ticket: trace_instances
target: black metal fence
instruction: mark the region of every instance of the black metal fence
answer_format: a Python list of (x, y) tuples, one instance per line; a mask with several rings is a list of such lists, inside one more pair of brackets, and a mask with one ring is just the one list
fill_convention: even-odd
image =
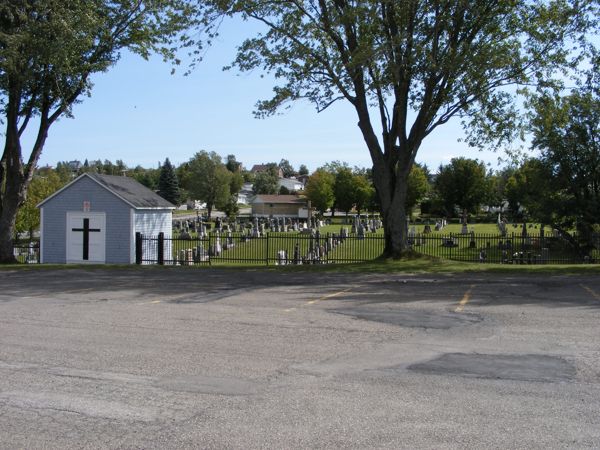
[(316, 235), (301, 233), (279, 233), (273, 232), (252, 238), (242, 233), (231, 233), (226, 236), (210, 234), (202, 238), (183, 239), (166, 237), (162, 235), (152, 237), (136, 234), (136, 264), (194, 265), (217, 264), (233, 265), (242, 264), (253, 264), (272, 265), (348, 263), (374, 260), (383, 253), (384, 239), (382, 235), (373, 234), (362, 236), (344, 236), (332, 234)]
[(40, 254), (39, 241), (33, 241), (29, 243), (17, 243), (13, 245), (13, 254), (18, 262), (22, 263), (35, 264), (40, 264)]
[[(197, 265), (232, 265), (247, 264), (270, 265), (348, 263), (369, 261), (378, 258), (384, 251), (384, 235), (374, 233), (361, 236), (353, 234), (345, 236), (335, 234), (283, 233), (272, 232), (252, 238), (243, 233), (231, 233), (224, 235), (210, 234), (202, 238), (183, 239), (166, 237), (162, 235), (152, 237), (136, 234), (136, 264)], [(559, 264), (600, 263), (600, 235), (594, 236), (584, 252), (576, 236), (570, 240), (560, 236), (526, 236), (511, 234), (504, 237), (496, 234), (452, 234), (430, 233), (409, 235), (409, 243), (414, 251), (427, 255), (445, 259), (469, 262), (516, 264)], [(19, 262), (33, 264), (40, 263), (39, 242), (35, 242), (14, 244), (14, 254)]]
[(493, 234), (431, 234), (416, 234), (409, 237), (409, 242), (414, 250), (420, 253), (445, 259), (470, 262), (516, 264), (563, 264), (600, 263), (600, 235), (594, 236), (587, 250), (582, 250), (581, 242), (577, 236), (568, 239), (562, 236), (526, 236), (515, 234), (508, 234), (504, 236)]

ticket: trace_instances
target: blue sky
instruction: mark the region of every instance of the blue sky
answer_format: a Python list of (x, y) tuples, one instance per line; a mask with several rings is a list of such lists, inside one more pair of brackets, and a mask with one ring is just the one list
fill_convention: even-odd
[[(253, 107), (258, 99), (269, 98), (273, 80), (258, 73), (240, 74), (234, 71), (223, 72), (221, 68), (233, 60), (236, 45), (242, 40), (244, 26), (231, 22), (222, 31), (221, 36), (207, 52), (204, 60), (190, 76), (183, 76), (183, 68), (171, 76), (171, 66), (157, 58), (147, 61), (130, 54), (124, 54), (120, 61), (106, 73), (95, 75), (92, 96), (74, 107), (74, 119), (63, 118), (51, 128), (40, 164), (54, 165), (59, 161), (72, 160), (121, 159), (129, 166), (155, 167), (168, 156), (175, 165), (187, 161), (199, 150), (214, 151), (223, 156), (233, 153), (248, 169), (254, 164), (288, 159), (295, 168), (304, 163), (313, 170), (327, 162), (335, 160), (345, 161), (351, 166), (371, 167), (370, 157), (357, 126), (357, 120), (351, 105), (341, 102), (318, 114), (312, 105), (300, 101), (282, 115), (260, 120), (252, 116)], [(460, 125), (457, 121), (441, 127), (425, 140), (417, 158), (432, 169), (449, 162), (452, 157), (465, 156), (486, 161), (496, 168), (498, 155), (469, 148), (457, 140), (463, 135)], [(30, 135), (24, 139), (24, 153), (30, 146), (32, 141)]]

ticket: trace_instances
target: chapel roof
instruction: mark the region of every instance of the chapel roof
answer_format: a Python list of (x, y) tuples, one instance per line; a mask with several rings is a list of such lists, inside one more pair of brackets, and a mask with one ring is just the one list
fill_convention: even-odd
[(144, 209), (148, 208), (157, 209), (174, 209), (175, 206), (154, 192), (131, 177), (121, 176), (106, 175), (94, 173), (85, 173), (40, 203), (38, 207), (42, 205), (52, 198), (58, 195), (64, 190), (68, 188), (82, 178), (88, 177), (136, 209)]

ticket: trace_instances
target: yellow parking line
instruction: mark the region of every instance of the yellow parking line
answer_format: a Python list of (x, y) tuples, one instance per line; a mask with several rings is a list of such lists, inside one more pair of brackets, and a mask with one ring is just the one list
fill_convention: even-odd
[(469, 288), (465, 293), (458, 306), (456, 307), (455, 312), (462, 312), (464, 309), (465, 305), (469, 302), (471, 295), (471, 293), (473, 289), (476, 285), (472, 284)]
[(357, 287), (358, 286), (352, 286), (348, 288), (334, 293), (328, 294), (320, 298), (306, 302), (307, 305), (311, 305), (316, 303), (320, 301), (335, 297), (345, 293)]
[[(321, 301), (341, 295), (349, 291), (358, 287), (359, 286), (352, 286), (348, 288), (337, 292), (325, 295), (317, 299), (315, 299), (308, 301), (303, 305), (302, 306), (312, 305), (320, 301)], [(284, 310), (286, 312), (291, 312), (296, 310), (297, 308), (296, 307), (292, 307)]]
[(597, 293), (591, 288), (582, 284), (580, 284), (580, 288), (581, 287), (593, 296), (596, 300), (600, 300), (600, 294)]

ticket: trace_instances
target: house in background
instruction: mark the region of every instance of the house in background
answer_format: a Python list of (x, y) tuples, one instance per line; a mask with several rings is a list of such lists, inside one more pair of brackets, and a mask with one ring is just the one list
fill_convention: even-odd
[(296, 179), (294, 178), (280, 178), (278, 181), (278, 189), (280, 189), (283, 185), (290, 193), (295, 192), (302, 191), (304, 188), (304, 184)]
[[(267, 171), (269, 167), (265, 164), (256, 164), (251, 168), (250, 172), (255, 174), (258, 173), (262, 173)], [(276, 169), (278, 178), (283, 178), (283, 172), (281, 168), (277, 167)]]
[(257, 217), (279, 217), (304, 218), (308, 218), (308, 201), (296, 195), (256, 195), (251, 203), (252, 209), (252, 216)]
[(241, 190), (240, 191), (237, 195), (237, 202), (241, 204), (250, 204), (252, 199), (255, 195), (253, 191), (253, 184), (249, 182), (245, 182), (242, 186)]
[(137, 232), (150, 236), (155, 236), (162, 232), (167, 237), (172, 236), (172, 211), (175, 206), (132, 178), (121, 176), (102, 175), (94, 173), (85, 173), (71, 182), (39, 204), (41, 219), (40, 259), (42, 263), (102, 263), (127, 264), (135, 262), (135, 236)]

